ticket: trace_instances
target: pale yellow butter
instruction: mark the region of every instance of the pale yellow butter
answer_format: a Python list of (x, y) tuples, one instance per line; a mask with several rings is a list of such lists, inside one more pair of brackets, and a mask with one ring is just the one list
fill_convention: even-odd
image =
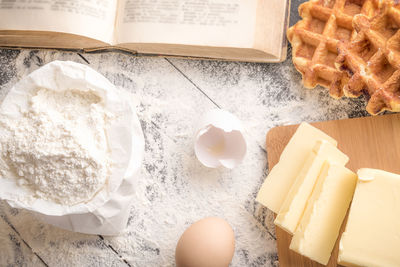
[(326, 134), (312, 126), (306, 123), (301, 123), (297, 130), (282, 153), (279, 161), (273, 168), (264, 182), (257, 196), (256, 201), (265, 206), (277, 214), (278, 212), (296, 178), (303, 166), (309, 154), (318, 140), (324, 140), (336, 146), (337, 142), (332, 138)]
[(348, 162), (349, 158), (335, 146), (326, 141), (317, 141), (313, 149), (309, 154), (303, 167), (297, 177), (279, 211), (274, 223), (293, 235), (302, 216), (308, 200), (312, 192), (323, 165), (325, 161), (329, 161), (331, 163), (343, 166)]
[(341, 238), (339, 256), (338, 260), (341, 265), (347, 266), (396, 267), (400, 266), (400, 175), (374, 169), (359, 169), (358, 174), (359, 178), (350, 211), (346, 229)]
[(290, 245), (291, 249), (313, 260), (325, 265), (328, 263), (333, 249), (339, 233), (340, 228), (348, 209), (353, 196), (357, 180), (357, 175), (343, 166), (330, 164), (328, 161), (325, 161), (312, 193), (309, 199), (302, 218), (295, 232)]

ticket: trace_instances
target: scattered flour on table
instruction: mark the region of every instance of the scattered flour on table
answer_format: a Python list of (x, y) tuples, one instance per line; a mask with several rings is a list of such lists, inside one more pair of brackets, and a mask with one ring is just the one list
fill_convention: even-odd
[(105, 131), (106, 124), (111, 115), (107, 113), (103, 107), (101, 98), (93, 92), (89, 91), (70, 90), (61, 92), (40, 88), (30, 100), (28, 109), (19, 119), (13, 120), (0, 113), (0, 125), (6, 132), (0, 136), (1, 175), (12, 176), (17, 179), (19, 184), (27, 186), (32, 189), (38, 198), (53, 201), (65, 205), (70, 205), (89, 200), (100, 190), (104, 187), (110, 174), (111, 162), (109, 149)]
[[(31, 219), (27, 211), (21, 211), (16, 216), (12, 213), (16, 210), (0, 206), (0, 214), (2, 209), (16, 228), (26, 238), (28, 243), (50, 266), (59, 264), (59, 258), (65, 259), (67, 265), (92, 266), (102, 265), (111, 266), (127, 266), (115, 263), (120, 259), (115, 251), (132, 266), (174, 266), (174, 256), (176, 244), (183, 231), (195, 221), (208, 216), (220, 216), (227, 220), (235, 230), (236, 240), (236, 252), (231, 266), (272, 266), (277, 259), (276, 242), (267, 231), (269, 226), (273, 227), (272, 215), (267, 225), (260, 225), (264, 220), (266, 211), (253, 213), (254, 199), (253, 193), (259, 188), (258, 183), (263, 180), (266, 156), (253, 139), (249, 139), (248, 154), (244, 163), (233, 170), (215, 169), (208, 169), (202, 166), (195, 157), (192, 144), (194, 119), (215, 106), (195, 88), (163, 58), (135, 57), (117, 53), (108, 54), (84, 54), (92, 67), (104, 75), (115, 85), (127, 89), (136, 95), (140, 103), (137, 110), (146, 138), (146, 150), (143, 171), (136, 185), (135, 202), (132, 206), (127, 230), (122, 235), (115, 237), (105, 237), (102, 241), (96, 236), (85, 235), (64, 231)], [(40, 51), (34, 53), (46, 63), (56, 59), (71, 60), (81, 60), (78, 56), (71, 53)], [(23, 52), (16, 62), (19, 78), (38, 68), (32, 63), (30, 67), (25, 65), (26, 58), (30, 56), (29, 51)], [(245, 110), (256, 108), (258, 104), (247, 105), (255, 94), (244, 94), (236, 100), (250, 98), (234, 113), (243, 118), (253, 118)], [(215, 88), (227, 95), (232, 91), (229, 85), (220, 89), (221, 83), (215, 81)], [(266, 128), (258, 122), (258, 131), (264, 141)], [(237, 103), (232, 98), (221, 104), (227, 108), (229, 102)], [(221, 77), (211, 78), (204, 77), (204, 81), (220, 80)], [(256, 113), (271, 116), (268, 110), (262, 112)], [(202, 72), (193, 67), (194, 71)]]

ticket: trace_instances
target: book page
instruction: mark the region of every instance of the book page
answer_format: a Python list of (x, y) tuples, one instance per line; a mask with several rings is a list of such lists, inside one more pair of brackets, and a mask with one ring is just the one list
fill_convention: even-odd
[(259, 1), (257, 9), (256, 36), (254, 47), (259, 50), (265, 51), (283, 60), (286, 56), (287, 45), (286, 30), (289, 19), (290, 0), (266, 0), (264, 1)]
[(43, 0), (14, 0), (12, 1), (0, 1), (0, 30), (12, 30), (51, 31), (75, 34), (80, 35), (99, 40), (108, 43), (112, 43), (114, 39), (114, 28), (117, 5), (117, 0), (65, 0), (61, 1)]
[(118, 14), (116, 32), (116, 43), (157, 43), (229, 47), (252, 47), (254, 41), (256, 16), (257, 0), (147, 0), (120, 0), (118, 10)]

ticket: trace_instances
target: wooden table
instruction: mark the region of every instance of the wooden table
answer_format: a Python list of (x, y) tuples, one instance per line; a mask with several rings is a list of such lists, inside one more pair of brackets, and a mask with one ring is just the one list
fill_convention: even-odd
[[(138, 57), (121, 53), (78, 54), (74, 53), (38, 50), (0, 50), (0, 96), (5, 94), (10, 87), (27, 74), (52, 60), (70, 60), (89, 65), (107, 77), (116, 85), (135, 94), (138, 103), (137, 112), (142, 124), (146, 141), (146, 152), (140, 179), (126, 232), (116, 238), (67, 232), (42, 223), (28, 212), (10, 208), (6, 203), (0, 201), (0, 267), (9, 264), (33, 266), (173, 266), (176, 243), (184, 229), (196, 220), (209, 216), (219, 216), (227, 219), (234, 229), (236, 238), (236, 252), (231, 266), (277, 266), (276, 244), (272, 213), (255, 202), (255, 196), (267, 173), (267, 160), (265, 148), (265, 135), (269, 129), (277, 125), (365, 116), (363, 100), (334, 100), (329, 97), (327, 90), (320, 88), (308, 90), (301, 86), (300, 77), (289, 59), (279, 64), (257, 64), (230, 62), (198, 61), (157, 57)], [(248, 145), (248, 153), (243, 163), (233, 170), (205, 168), (196, 160), (193, 149), (193, 141), (195, 122), (205, 112), (216, 107), (223, 108), (235, 114), (243, 121)], [(297, 8), (301, 1), (292, 1), (291, 25), (298, 19)]]

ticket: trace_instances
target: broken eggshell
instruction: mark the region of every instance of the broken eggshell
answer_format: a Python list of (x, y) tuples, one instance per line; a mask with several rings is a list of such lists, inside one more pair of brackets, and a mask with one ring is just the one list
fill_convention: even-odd
[(241, 123), (237, 117), (227, 111), (220, 109), (215, 109), (206, 113), (201, 119), (197, 128), (195, 143), (195, 154), (199, 161), (204, 165), (211, 168), (215, 168), (221, 166), (228, 168), (233, 168), (239, 164), (243, 159), (246, 153), (247, 148), (245, 139), (243, 135), (243, 128)]

